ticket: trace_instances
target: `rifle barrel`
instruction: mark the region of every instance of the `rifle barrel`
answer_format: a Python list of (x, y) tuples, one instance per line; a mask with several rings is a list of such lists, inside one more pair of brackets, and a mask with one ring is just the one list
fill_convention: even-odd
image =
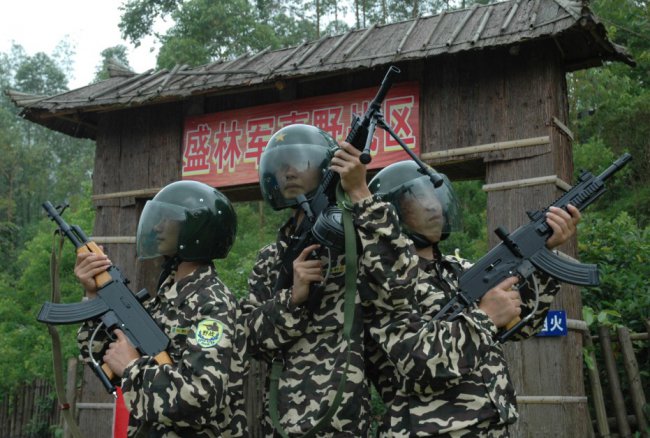
[(624, 167), (632, 158), (632, 157), (629, 153), (625, 153), (620, 157), (611, 165), (604, 171), (598, 176), (599, 179), (604, 181), (610, 177), (615, 173)]

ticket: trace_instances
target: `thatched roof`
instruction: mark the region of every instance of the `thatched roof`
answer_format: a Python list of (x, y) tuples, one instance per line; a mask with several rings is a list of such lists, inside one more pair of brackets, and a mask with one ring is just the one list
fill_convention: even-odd
[(82, 116), (90, 112), (118, 110), (122, 108), (181, 100), (193, 95), (218, 93), (244, 87), (270, 85), (277, 81), (322, 75), (337, 75), (377, 66), (490, 48), (512, 46), (545, 39), (552, 40), (564, 57), (566, 72), (602, 64), (603, 61), (620, 61), (631, 65), (635, 63), (624, 49), (608, 40), (605, 28), (582, 1), (562, 0), (510, 0), (488, 5), (475, 5), (468, 9), (445, 12), (438, 15), (351, 31), (341, 35), (329, 36), (294, 47), (277, 50), (268, 49), (227, 61), (222, 60), (199, 67), (177, 66), (170, 70), (149, 71), (137, 74), (120, 65), (114, 65), (109, 70), (112, 78), (55, 96), (34, 96), (12, 91), (6, 91), (16, 105), (22, 108), (23, 117), (56, 130), (75, 136), (94, 138), (95, 134), (92, 124)]

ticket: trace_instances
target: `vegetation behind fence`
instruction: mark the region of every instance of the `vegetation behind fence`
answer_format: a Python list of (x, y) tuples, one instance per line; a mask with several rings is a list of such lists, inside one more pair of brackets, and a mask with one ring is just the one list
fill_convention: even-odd
[(60, 411), (56, 402), (56, 398), (52, 384), (44, 380), (37, 380), (31, 383), (20, 386), (15, 390), (5, 395), (0, 402), (0, 438), (27, 438), (54, 437), (55, 428), (59, 425), (61, 420)]

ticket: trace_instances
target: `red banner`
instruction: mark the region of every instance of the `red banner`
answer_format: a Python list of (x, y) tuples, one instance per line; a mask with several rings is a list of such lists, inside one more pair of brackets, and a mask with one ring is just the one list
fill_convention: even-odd
[[(296, 123), (315, 125), (329, 133), (337, 140), (343, 140), (349, 132), (352, 114), (363, 115), (377, 92), (377, 87), (350, 92), (235, 110), (187, 118), (184, 125), (182, 178), (203, 181), (214, 187), (222, 187), (254, 183), (258, 182), (258, 167), (261, 154), (272, 134), (284, 126)], [(409, 148), (419, 154), (419, 87), (417, 83), (394, 85), (384, 100), (382, 110), (385, 121)], [(371, 149), (372, 160), (368, 168), (380, 168), (409, 157), (385, 129), (376, 128)]]

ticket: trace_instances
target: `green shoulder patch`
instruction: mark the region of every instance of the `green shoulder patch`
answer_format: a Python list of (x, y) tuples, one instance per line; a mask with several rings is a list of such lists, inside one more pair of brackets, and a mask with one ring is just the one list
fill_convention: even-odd
[(209, 347), (213, 347), (217, 345), (223, 334), (223, 324), (218, 321), (210, 319), (201, 321), (197, 326), (196, 333), (196, 340), (199, 346), (206, 348)]

